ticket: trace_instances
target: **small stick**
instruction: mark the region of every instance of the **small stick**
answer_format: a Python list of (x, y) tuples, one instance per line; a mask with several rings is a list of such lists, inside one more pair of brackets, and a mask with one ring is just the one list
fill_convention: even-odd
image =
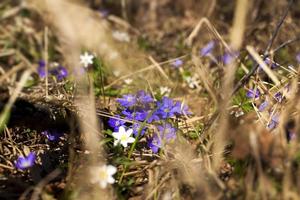
[(45, 69), (45, 78), (46, 94), (46, 100), (48, 97), (48, 27), (45, 27), (44, 34), (44, 53)]
[[(281, 27), (287, 16), (290, 9), (293, 4), (293, 0), (290, 0), (288, 5), (283, 15), (279, 21), (277, 25), (267, 46), (263, 55), (263, 60), (264, 60), (271, 54), (269, 53), (272, 46), (276, 37), (277, 37), (279, 30)], [(258, 69), (259, 65), (260, 64), (256, 64), (250, 71), (250, 72), (243, 77), (238, 83), (235, 87), (233, 91), (231, 96), (233, 96), (240, 88), (244, 86), (244, 85), (256, 71)]]

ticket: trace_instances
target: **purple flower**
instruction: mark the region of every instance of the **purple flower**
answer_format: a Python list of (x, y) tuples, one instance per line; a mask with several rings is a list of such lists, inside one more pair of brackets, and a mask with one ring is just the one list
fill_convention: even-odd
[(120, 105), (126, 108), (130, 107), (135, 105), (137, 101), (136, 96), (131, 94), (126, 94), (128, 95), (123, 95), (122, 98), (118, 98), (117, 101)]
[(148, 142), (148, 146), (152, 151), (153, 153), (157, 153), (159, 149), (160, 147), (161, 149), (161, 142), (160, 138), (156, 135), (154, 135)]
[(277, 92), (274, 96), (275, 98), (279, 103), (282, 102), (283, 99), (283, 95), (279, 92)]
[(215, 42), (213, 41), (211, 41), (205, 45), (200, 51), (200, 55), (203, 56), (205, 56), (211, 53), (211, 52), (214, 48), (215, 46)]
[(54, 130), (51, 131), (47, 130), (40, 133), (44, 135), (45, 135), (49, 141), (56, 141), (60, 138), (62, 134), (61, 133)]
[(121, 112), (123, 113), (122, 114), (126, 116), (126, 119), (130, 120), (134, 120), (143, 121), (147, 118), (148, 112), (144, 111), (143, 110), (134, 112), (134, 111), (129, 110), (125, 110)]
[(138, 103), (142, 105), (146, 105), (155, 101), (153, 99), (151, 96), (152, 95), (147, 94), (145, 91), (141, 90), (137, 92), (136, 98)]
[(24, 170), (33, 166), (36, 159), (36, 154), (34, 152), (30, 152), (28, 156), (27, 157), (19, 156), (17, 160), (16, 159), (15, 164), (16, 168), (21, 169), (19, 170)]
[(254, 98), (258, 98), (260, 96), (260, 92), (257, 88), (255, 92), (252, 90), (250, 88), (246, 94), (247, 99), (248, 98), (252, 98), (250, 99)]
[(193, 114), (189, 111), (189, 109), (187, 105), (182, 103), (183, 102), (177, 101), (176, 101), (174, 106), (175, 114), (178, 115), (189, 115)]
[[(134, 136), (137, 137), (141, 127), (141, 124), (139, 123), (134, 123), (132, 126)], [(144, 135), (146, 131), (146, 127), (143, 127), (140, 133), (140, 136), (143, 136)]]
[(226, 65), (232, 64), (231, 63), (235, 60), (234, 59), (239, 56), (239, 53), (238, 52), (235, 52), (231, 53), (225, 53), (222, 58), (223, 63)]
[(171, 65), (175, 68), (179, 68), (182, 64), (183, 66), (183, 61), (180, 59), (176, 59), (176, 60), (171, 63)]
[(178, 106), (174, 106), (174, 104), (173, 100), (167, 97), (163, 97), (162, 101), (160, 102), (158, 102), (158, 107), (159, 109), (157, 111), (158, 115), (163, 119), (169, 118), (175, 116), (176, 112), (177, 114), (179, 110), (178, 111)]
[(279, 64), (273, 61), (269, 58), (267, 57), (264, 61), (267, 65), (271, 67), (271, 69), (274, 69), (280, 66)]
[(265, 108), (269, 105), (268, 101), (265, 100), (263, 103), (261, 103), (258, 109), (261, 113), (264, 109), (265, 111)]
[(40, 60), (38, 66), (37, 71), (40, 77), (40, 78), (44, 78), (46, 76), (46, 72), (45, 68), (46, 64), (44, 60)]
[(165, 142), (169, 142), (174, 139), (176, 139), (176, 130), (175, 128), (170, 125), (172, 124), (167, 123), (162, 126), (159, 126), (157, 127), (159, 131), (159, 135), (157, 134), (154, 135), (148, 142), (148, 147), (154, 152), (152, 153), (157, 153), (160, 147), (161, 148), (162, 146), (162, 139), (164, 143)]
[(163, 135), (163, 137), (161, 137), (167, 141), (169, 141), (173, 139), (176, 139), (176, 130), (175, 128), (170, 125), (172, 124), (166, 123), (162, 126), (159, 126), (157, 127), (161, 135)]
[(278, 114), (274, 114), (271, 119), (271, 120), (268, 125), (268, 127), (269, 129), (273, 129), (278, 125), (279, 121), (279, 115)]
[(59, 66), (49, 71), (50, 74), (54, 76), (56, 76), (57, 80), (59, 80), (59, 81), (68, 76), (68, 72), (67, 69), (61, 66)]
[(119, 119), (115, 119), (118, 118), (120, 118), (120, 116), (118, 115), (115, 116), (116, 118), (110, 118), (108, 122), (109, 126), (115, 130), (113, 131), (118, 131), (120, 126), (124, 125), (125, 123), (125, 121)]
[(68, 76), (68, 72), (67, 69), (61, 66), (60, 66), (57, 68), (58, 72), (57, 78), (58, 80), (62, 80), (62, 79), (67, 77)]
[(296, 59), (299, 64), (300, 62), (300, 54), (299, 52), (296, 56)]

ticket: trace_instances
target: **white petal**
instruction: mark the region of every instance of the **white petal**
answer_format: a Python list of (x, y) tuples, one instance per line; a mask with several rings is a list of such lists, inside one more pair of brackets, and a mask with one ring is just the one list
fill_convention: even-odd
[(117, 172), (117, 168), (111, 165), (108, 165), (107, 168), (107, 173), (110, 175), (112, 175), (116, 173)]
[(127, 139), (127, 143), (133, 143), (135, 140), (135, 138), (131, 137), (130, 137)]
[(121, 134), (118, 132), (113, 132), (112, 135), (114, 138), (119, 139), (121, 138)]
[(124, 127), (122, 126), (120, 126), (119, 129), (119, 133), (125, 133), (126, 131)]
[(121, 142), (122, 146), (126, 148), (128, 145), (127, 146), (127, 141), (123, 141)]
[(128, 137), (133, 133), (133, 129), (128, 129), (126, 132), (126, 136)]
[(115, 179), (111, 176), (109, 176), (107, 180), (108, 183), (113, 184), (115, 181)]
[(107, 181), (103, 180), (99, 181), (99, 184), (102, 189), (106, 188), (107, 184)]
[(114, 142), (114, 146), (117, 146), (119, 142), (119, 140), (115, 140)]

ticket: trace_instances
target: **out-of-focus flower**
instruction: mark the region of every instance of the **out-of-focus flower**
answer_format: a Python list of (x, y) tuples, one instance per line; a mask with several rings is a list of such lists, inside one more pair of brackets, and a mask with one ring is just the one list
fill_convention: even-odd
[(59, 67), (56, 67), (53, 69), (49, 71), (49, 73), (57, 78), (58, 81), (59, 79), (59, 81), (68, 76), (68, 72), (67, 69), (62, 66), (57, 66)]
[(260, 112), (264, 111), (267, 106), (269, 105), (268, 101), (264, 100), (266, 101), (262, 102), (258, 108), (258, 109)]
[(296, 59), (299, 64), (300, 62), (300, 54), (299, 52), (296, 56)]
[(161, 141), (159, 137), (157, 136), (159, 135), (154, 135), (148, 142), (148, 147), (151, 149), (153, 153), (157, 153), (159, 149), (160, 147), (161, 149)]
[(166, 86), (162, 86), (158, 89), (160, 89), (160, 94), (165, 96), (169, 96), (171, 91), (171, 88), (170, 88)]
[(158, 151), (162, 146), (163, 142), (165, 143), (169, 142), (174, 139), (176, 139), (176, 130), (175, 128), (170, 125), (172, 124), (167, 123), (162, 126), (158, 126), (159, 134), (155, 134), (148, 142), (148, 146), (152, 151), (153, 153), (157, 153)]
[(267, 57), (264, 62), (269, 66), (270, 66), (271, 69), (274, 69), (280, 66), (279, 64), (273, 61), (269, 58)]
[(127, 108), (128, 107), (130, 107), (136, 104), (137, 100), (135, 95), (129, 94), (125, 95), (123, 95), (122, 98), (118, 98), (117, 101), (120, 105)]
[(93, 63), (94, 56), (93, 55), (88, 53), (89, 52), (86, 52), (82, 55), (80, 55), (80, 62), (86, 69), (90, 64), (94, 64)]
[(121, 42), (129, 42), (130, 40), (130, 39), (129, 35), (125, 32), (118, 31), (114, 31), (112, 34), (113, 38)]
[(46, 136), (49, 141), (56, 141), (63, 135), (59, 132), (54, 130), (50, 131), (51, 130), (47, 130), (40, 133), (45, 136)]
[(279, 103), (282, 102), (283, 98), (283, 96), (281, 92), (277, 92), (274, 96), (275, 98)]
[(163, 139), (167, 140), (168, 141), (173, 140), (171, 139), (176, 139), (176, 129), (174, 127), (173, 128), (171, 124), (167, 123), (165, 123), (165, 124), (161, 126), (157, 126), (158, 129), (161, 135), (163, 135)]
[(278, 125), (279, 121), (279, 115), (278, 114), (274, 114), (271, 118), (271, 120), (268, 125), (269, 130), (270, 129), (273, 129)]
[(175, 60), (170, 64), (175, 68), (179, 68), (182, 64), (183, 66), (183, 61), (181, 59), (177, 59)]
[(22, 156), (18, 157), (18, 158), (15, 162), (16, 169), (17, 168), (21, 170), (24, 170), (33, 166), (35, 162), (36, 158), (36, 154), (33, 152), (31, 152), (27, 155), (29, 156), (24, 157)]
[(169, 98), (164, 96), (161, 102), (158, 102), (158, 108), (157, 112), (159, 116), (163, 119), (170, 118), (170, 117), (174, 117), (175, 115), (178, 111), (178, 107), (174, 106), (174, 102), (173, 100)]
[(115, 115), (116, 118), (111, 118), (109, 119), (108, 123), (110, 127), (114, 129), (114, 131), (118, 131), (120, 126), (124, 125), (125, 123), (125, 121), (120, 119), (115, 119), (117, 118), (121, 118), (120, 117), (119, 115)]
[(104, 165), (100, 167), (91, 167), (90, 169), (91, 179), (90, 179), (92, 184), (99, 184), (99, 185), (102, 189), (106, 188), (108, 184), (112, 184), (116, 181), (115, 180), (113, 177), (113, 175), (117, 172), (117, 168), (111, 165)]
[(115, 139), (114, 144), (115, 146), (120, 143), (122, 146), (126, 148), (128, 145), (128, 143), (132, 143), (136, 140), (132, 137), (131, 136), (133, 132), (133, 129), (129, 129), (126, 131), (124, 126), (120, 126), (118, 132), (113, 132), (112, 135)]
[(144, 135), (146, 131), (146, 127), (143, 127), (141, 130), (141, 124), (139, 123), (135, 123), (132, 125), (133, 133), (133, 134), (136, 138), (138, 136), (139, 130), (140, 132), (140, 136), (143, 136)]
[(211, 41), (205, 45), (200, 51), (200, 55), (202, 56), (206, 56), (211, 53), (215, 46), (215, 41)]
[(251, 99), (260, 97), (260, 92), (257, 88), (256, 91), (249, 89), (246, 94), (247, 99), (248, 98), (252, 98)]
[(134, 81), (133, 80), (129, 78), (124, 80), (125, 84), (129, 85), (130, 84)]
[(180, 115), (190, 115), (193, 114), (189, 111), (189, 107), (185, 104), (179, 101), (176, 101), (174, 107), (175, 113), (177, 116)]
[(46, 75), (46, 69), (45, 68), (46, 64), (44, 60), (40, 60), (38, 66), (37, 70), (40, 77), (40, 78), (44, 78)]
[(151, 96), (151, 95), (147, 93), (143, 90), (139, 90), (141, 91), (138, 91), (136, 96), (137, 102), (141, 105), (146, 105), (153, 102), (154, 100)]
[(226, 65), (228, 65), (232, 63), (236, 58), (237, 56), (238, 58), (239, 53), (237, 52), (233, 52), (235, 53), (225, 53), (222, 58), (223, 63)]

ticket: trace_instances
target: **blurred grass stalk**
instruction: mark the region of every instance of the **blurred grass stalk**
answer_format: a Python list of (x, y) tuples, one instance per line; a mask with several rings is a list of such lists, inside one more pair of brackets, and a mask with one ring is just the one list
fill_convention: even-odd
[[(227, 109), (230, 104), (230, 100), (233, 89), (233, 84), (237, 67), (237, 62), (233, 62), (229, 65), (224, 68), (225, 73), (224, 75), (222, 87), (222, 94), (223, 98), (221, 100), (219, 110), (220, 108), (220, 119), (219, 126), (218, 130), (214, 136), (213, 161), (212, 165), (214, 170), (218, 170), (223, 159), (223, 154), (220, 154), (220, 152), (223, 152), (226, 145), (226, 139), (227, 131), (229, 131), (229, 118)], [(230, 41), (233, 51), (238, 51), (243, 43), (244, 34), (245, 30), (246, 18), (248, 11), (248, 0), (237, 0), (236, 5), (234, 18), (233, 25), (231, 30), (231, 34)]]
[(27, 81), (32, 72), (29, 70), (25, 70), (27, 71), (24, 71), (19, 82), (18, 83), (16, 88), (13, 93), (10, 97), (8, 102), (5, 106), (1, 114), (0, 115), (0, 131), (1, 133), (4, 129), (8, 121), (10, 116), (10, 112), (13, 105), (17, 98)]

